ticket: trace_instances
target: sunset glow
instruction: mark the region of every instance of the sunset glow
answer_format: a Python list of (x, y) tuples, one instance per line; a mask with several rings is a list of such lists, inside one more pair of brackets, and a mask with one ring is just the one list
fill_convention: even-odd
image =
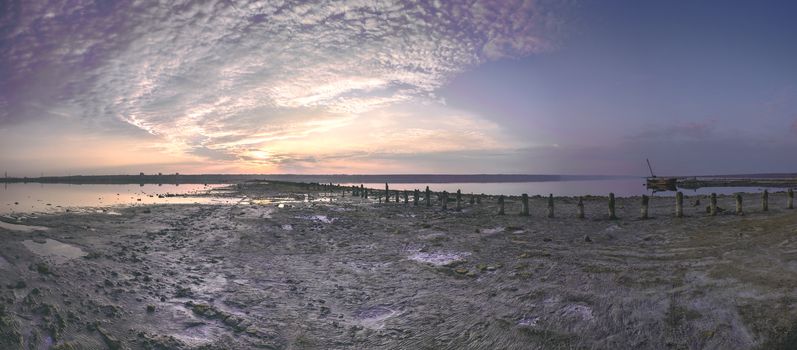
[[(643, 158), (653, 156), (661, 167), (691, 173), (795, 170), (785, 164), (797, 145), (797, 71), (793, 21), (781, 15), (790, 11), (745, 4), (718, 9), (720, 4), (684, 4), (681, 13), (670, 7), (623, 2), (606, 5), (514, 0), (474, 2), (333, 1), (314, 4), (299, 2), (167, 2), (162, 4), (25, 2), (4, 4), (0, 77), (0, 164), (18, 175), (155, 171), (324, 173), (418, 172), (433, 173), (464, 172), (645, 174)], [(752, 166), (736, 164), (735, 159), (761, 153), (769, 155)], [(672, 21), (679, 21), (678, 29), (658, 30)], [(754, 14), (770, 14), (767, 21), (754, 20)], [(715, 149), (745, 150), (716, 154)], [(723, 20), (713, 20), (717, 11), (724, 13)]]

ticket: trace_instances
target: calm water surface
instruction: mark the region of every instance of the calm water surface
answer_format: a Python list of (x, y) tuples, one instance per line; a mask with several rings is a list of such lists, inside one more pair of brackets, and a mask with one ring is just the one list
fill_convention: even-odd
[[(229, 198), (198, 196), (209, 191), (219, 191), (228, 185), (200, 185), (196, 184), (164, 185), (159, 186), (155, 184), (147, 185), (80, 185), (60, 184), (13, 183), (0, 186), (0, 214), (42, 212), (56, 212), (86, 208), (111, 209), (115, 207), (155, 204), (213, 203), (229, 201)], [(181, 195), (173, 197), (167, 195)]]
[[(433, 191), (442, 191), (455, 192), (459, 189), (464, 193), (480, 193), (497, 195), (501, 194), (508, 195), (518, 195), (524, 193), (531, 195), (544, 195), (552, 194), (558, 196), (607, 195), (611, 192), (620, 197), (637, 196), (644, 194), (659, 196), (674, 196), (676, 192), (668, 191), (654, 193), (646, 188), (644, 178), (633, 179), (621, 179), (558, 181), (526, 182), (512, 183), (401, 183), (389, 184), (390, 189), (399, 190), (412, 190), (416, 189), (424, 190), (427, 185)], [(754, 193), (764, 191), (762, 187), (712, 187), (694, 190), (690, 189), (680, 189), (685, 195), (708, 194), (712, 193), (723, 194), (731, 194), (739, 192), (749, 192)], [(365, 183), (366, 188), (384, 189), (384, 183)], [(354, 186), (360, 186), (354, 183), (341, 185)], [(774, 188), (769, 191), (777, 191), (784, 190)]]

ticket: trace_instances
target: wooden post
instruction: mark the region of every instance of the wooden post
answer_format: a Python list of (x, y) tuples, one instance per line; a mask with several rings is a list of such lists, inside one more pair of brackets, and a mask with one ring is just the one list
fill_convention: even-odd
[(476, 202), (477, 204), (481, 204), (481, 200), (482, 196), (484, 196), (483, 192), (482, 194), (477, 196), (476, 198)]
[(710, 198), (710, 208), (709, 212), (711, 216), (716, 216), (717, 214), (717, 198), (716, 193), (711, 193)]
[(737, 193), (735, 196), (736, 202), (736, 215), (743, 215), (743, 198), (741, 194)]
[(649, 197), (646, 195), (642, 195), (641, 200), (640, 218), (643, 219), (648, 219), (649, 203)]
[(447, 210), (448, 195), (447, 191), (444, 191), (443, 190), (441, 199), (442, 203), (442, 208), (443, 210)]
[(523, 216), (529, 216), (529, 208), (528, 195), (524, 193), (521, 196), (522, 205), (520, 214)]
[(431, 206), (431, 195), (430, 190), (428, 186), (426, 186), (425, 192), (425, 196), (426, 206), (429, 207)]
[(584, 219), (585, 217), (584, 209), (583, 198), (581, 197), (578, 198), (577, 211), (577, 218), (580, 219)]
[(762, 194), (762, 204), (761, 202), (762, 211), (768, 211), (768, 190), (765, 189)]
[(395, 202), (398, 203), (400, 202), (400, 195), (399, 191), (395, 191)]
[(610, 193), (609, 196), (608, 209), (609, 219), (612, 220), (618, 219), (617, 218), (615, 210), (615, 197), (614, 193)]
[(409, 202), (409, 197), (408, 192), (409, 191), (405, 190), (403, 191), (404, 203), (406, 206)]
[(367, 199), (368, 199), (368, 189), (364, 189), (363, 194), (364, 198)]
[(499, 207), (498, 215), (505, 215), (504, 206), (504, 196), (502, 195), (500, 195), (498, 199), (498, 203)]
[(362, 183), (360, 186), (360, 194), (362, 198), (367, 198), (367, 192), (364, 188), (364, 186)]
[(548, 218), (554, 218), (554, 199), (552, 194), (549, 194), (548, 203)]
[(390, 196), (388, 184), (386, 181), (385, 186), (385, 195), (386, 201), (384, 202), (388, 203), (390, 200)]
[(675, 216), (679, 218), (684, 216), (683, 215), (683, 193), (679, 191), (679, 192), (676, 193), (676, 203)]
[(415, 189), (413, 195), (413, 205), (416, 206), (418, 205), (419, 197), (419, 190), (417, 189)]
[(457, 211), (461, 210), (461, 190), (458, 189), (456, 195), (456, 209)]
[(475, 203), (475, 197), (473, 193), (471, 193), (469, 201), (469, 203), (472, 207)]
[(792, 188), (789, 188), (787, 192), (787, 209), (793, 209), (794, 207), (794, 203), (793, 205), (794, 199), (794, 192)]

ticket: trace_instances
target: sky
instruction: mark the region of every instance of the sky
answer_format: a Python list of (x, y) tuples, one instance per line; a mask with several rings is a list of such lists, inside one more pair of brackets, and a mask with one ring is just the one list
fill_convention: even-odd
[(490, 173), (647, 175), (646, 158), (650, 158), (658, 175), (695, 175), (797, 171), (797, 1), (542, 1), (520, 0), (403, 1), (353, 0), (321, 1), (134, 1), (0, 1), (0, 169), (13, 176), (140, 173), (305, 173), (309, 174)]

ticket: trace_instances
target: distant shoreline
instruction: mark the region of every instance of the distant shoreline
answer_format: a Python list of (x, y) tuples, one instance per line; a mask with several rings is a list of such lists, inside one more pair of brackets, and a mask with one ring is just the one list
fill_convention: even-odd
[(643, 178), (638, 176), (584, 175), (539, 175), (517, 174), (469, 174), (465, 175), (447, 174), (411, 174), (365, 175), (310, 175), (278, 174), (274, 175), (262, 174), (253, 175), (243, 174), (174, 174), (151, 175), (88, 175), (37, 177), (32, 178), (24, 177), (16, 177), (0, 178), (0, 182), (9, 183), (51, 183), (74, 184), (211, 184), (238, 183), (252, 181), (270, 181), (316, 183), (469, 183), (496, 183), (562, 181), (580, 181)]

